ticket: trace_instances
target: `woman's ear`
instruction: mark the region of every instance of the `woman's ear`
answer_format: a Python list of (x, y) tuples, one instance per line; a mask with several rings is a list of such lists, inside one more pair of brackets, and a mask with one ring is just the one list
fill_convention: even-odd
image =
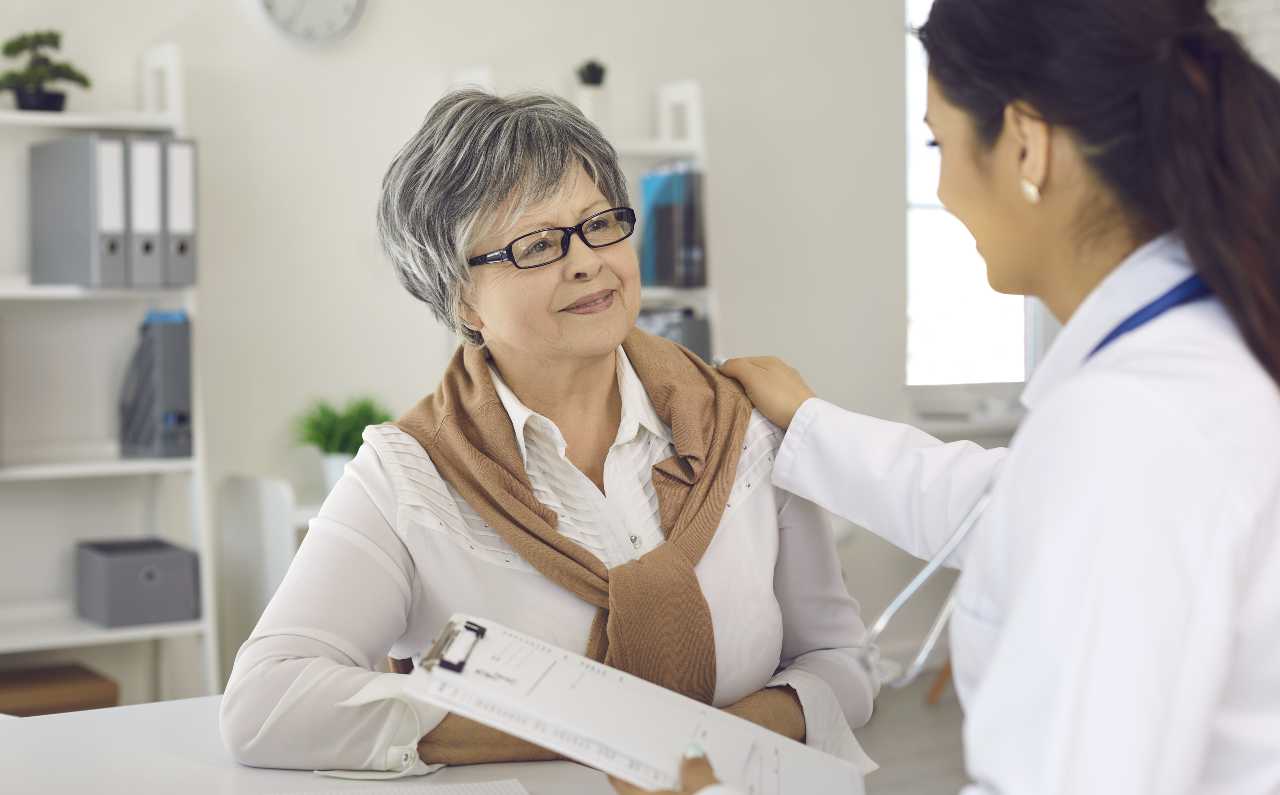
[(484, 324), (471, 302), (471, 292), (472, 288), (468, 287), (464, 293), (458, 300), (458, 316), (464, 328), (474, 333), (478, 333), (483, 330)]
[(1029, 105), (1021, 101), (1008, 104), (1005, 110), (1005, 125), (1012, 133), (1020, 149), (1019, 176), (1022, 182), (1022, 191), (1030, 198), (1033, 194), (1037, 202), (1047, 182), (1052, 149), (1050, 125)]

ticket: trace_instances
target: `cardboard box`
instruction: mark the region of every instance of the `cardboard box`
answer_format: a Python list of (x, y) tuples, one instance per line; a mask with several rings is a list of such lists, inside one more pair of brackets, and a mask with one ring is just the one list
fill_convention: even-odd
[(119, 690), (116, 682), (84, 667), (73, 664), (40, 668), (0, 672), (0, 713), (23, 717), (117, 706), (119, 702)]

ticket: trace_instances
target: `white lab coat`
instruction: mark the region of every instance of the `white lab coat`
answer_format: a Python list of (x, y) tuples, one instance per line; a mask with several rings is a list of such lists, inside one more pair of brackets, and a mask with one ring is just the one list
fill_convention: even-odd
[(1089, 360), (1087, 354), (1113, 327), (1192, 273), (1185, 250), (1176, 238), (1163, 237), (1135, 252), (1090, 295), (1067, 325), (1022, 396), (1029, 413), (1008, 450), (987, 451), (968, 443), (944, 444), (908, 426), (856, 415), (814, 398), (801, 408), (788, 432), (775, 467), (774, 482), (865, 527), (920, 558), (933, 556), (994, 476), (999, 476), (987, 513), (950, 562), (962, 569), (949, 637), (957, 688), (966, 712), (965, 743), (971, 795), (980, 793), (1206, 795), (1280, 792), (1280, 391), (1252, 356), (1216, 299), (1183, 305), (1124, 336)]

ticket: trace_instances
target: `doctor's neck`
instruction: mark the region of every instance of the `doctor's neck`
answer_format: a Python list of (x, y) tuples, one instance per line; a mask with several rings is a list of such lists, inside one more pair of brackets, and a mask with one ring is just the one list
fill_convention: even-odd
[(1095, 228), (1086, 240), (1078, 237), (1064, 239), (1059, 246), (1046, 246), (1046, 251), (1059, 252), (1048, 257), (1038, 272), (1037, 282), (1031, 294), (1041, 300), (1059, 322), (1065, 325), (1088, 296), (1135, 251), (1155, 237), (1154, 235), (1136, 235), (1126, 225), (1117, 224), (1109, 231), (1100, 234)]

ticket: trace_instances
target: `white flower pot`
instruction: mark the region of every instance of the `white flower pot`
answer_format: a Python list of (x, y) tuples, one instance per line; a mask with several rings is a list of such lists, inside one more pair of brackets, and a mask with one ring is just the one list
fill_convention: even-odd
[(602, 86), (579, 84), (576, 89), (574, 96), (574, 101), (585, 117), (603, 131), (609, 127), (609, 96)]
[(344, 453), (332, 453), (323, 455), (322, 461), (326, 494), (330, 492), (342, 476), (346, 465), (354, 458)]

